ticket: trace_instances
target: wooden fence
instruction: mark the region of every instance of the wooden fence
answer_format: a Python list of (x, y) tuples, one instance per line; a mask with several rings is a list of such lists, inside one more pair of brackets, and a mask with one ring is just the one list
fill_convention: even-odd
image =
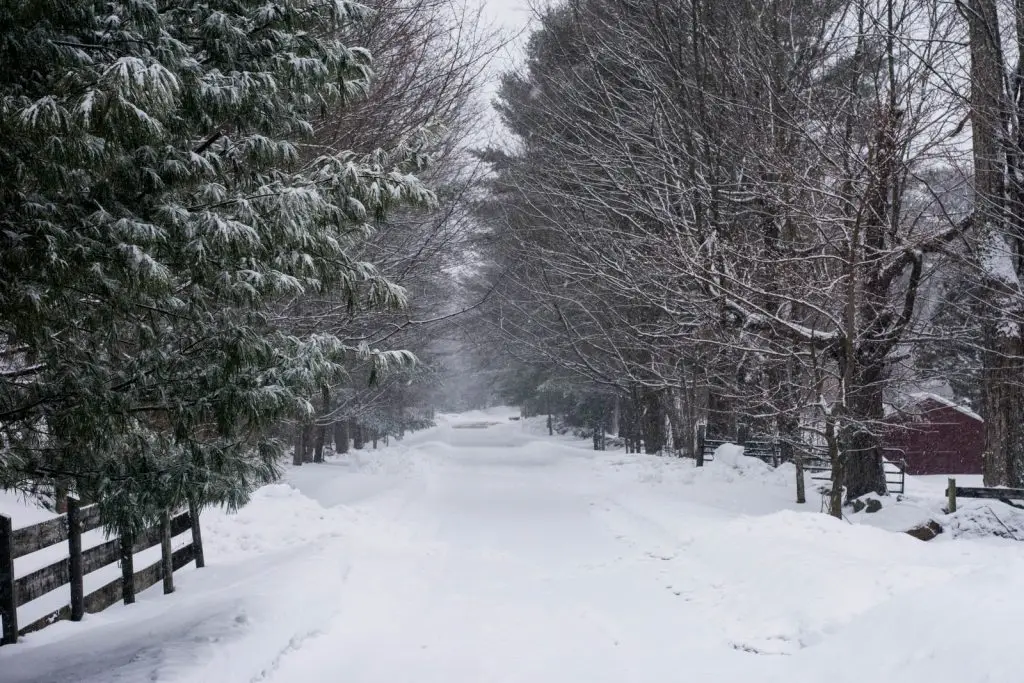
[[(164, 593), (174, 592), (173, 573), (195, 559), (197, 568), (205, 566), (198, 514), (196, 506), (177, 514), (164, 513), (161, 524), (147, 529), (136, 538), (123, 534), (86, 550), (82, 550), (82, 534), (101, 527), (97, 505), (81, 506), (77, 501), (69, 500), (67, 514), (27, 527), (14, 529), (10, 518), (0, 514), (0, 618), (3, 622), (1, 645), (15, 643), (19, 636), (41, 629), (59, 620), (80, 621), (84, 614), (99, 612), (120, 599), (126, 604), (134, 603), (136, 593), (162, 580)], [(59, 609), (19, 629), (17, 608), (65, 585), (69, 586), (70, 602)], [(16, 559), (67, 541), (69, 556), (20, 577), (15, 576), (14, 563)], [(87, 595), (84, 591), (84, 576), (115, 562), (120, 564), (121, 576)], [(134, 569), (133, 555), (158, 544), (162, 547), (160, 560), (138, 571)], [(191, 542), (172, 552), (171, 538), (191, 529)]]
[[(883, 467), (887, 491), (891, 493), (904, 494), (906, 487), (906, 461), (896, 457), (886, 457), (883, 462)], [(829, 458), (814, 456), (805, 456), (803, 462), (803, 470), (812, 474), (811, 479), (816, 481), (831, 482), (831, 474), (832, 466)]]
[(957, 487), (955, 478), (949, 478), (946, 491), (948, 512), (952, 513), (957, 511), (957, 498), (967, 498), (994, 499), (1016, 508), (1023, 507), (1018, 503), (1014, 503), (1013, 500), (1024, 501), (1024, 489), (985, 487)]
[[(697, 436), (697, 467), (714, 460), (714, 452), (720, 446), (727, 443), (743, 445), (745, 455), (758, 458), (776, 468), (782, 460), (780, 443), (777, 439), (767, 436), (750, 435), (746, 429), (741, 427), (735, 439), (714, 438), (707, 435), (705, 425), (699, 425)], [(883, 464), (887, 490), (891, 493), (901, 494), (905, 492), (906, 462), (896, 457), (887, 457)], [(802, 461), (804, 471), (810, 473), (813, 481), (831, 481), (831, 463), (827, 458), (805, 455)]]

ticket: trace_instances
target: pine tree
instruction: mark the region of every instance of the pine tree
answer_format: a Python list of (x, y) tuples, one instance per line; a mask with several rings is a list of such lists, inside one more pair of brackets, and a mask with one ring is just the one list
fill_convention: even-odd
[(313, 414), (312, 397), (342, 377), (354, 355), (373, 360), (378, 369), (412, 362), (409, 353), (350, 348), (330, 335), (288, 336), (275, 326), (273, 303), (302, 293), (341, 292), (352, 305), (402, 306), (406, 294), (353, 255), (375, 220), (396, 204), (431, 202), (431, 195), (412, 174), (426, 161), (414, 140), (390, 152), (353, 153), (310, 146), (316, 118), (367, 92), (371, 55), (343, 44), (338, 36), (367, 10), (346, 0), (212, 0), (208, 2), (27, 0), (0, 1), (0, 438), (0, 485), (60, 481), (100, 504), (108, 524), (128, 529), (153, 520), (161, 509), (193, 500), (238, 506), (255, 486), (275, 478), (282, 445), (266, 436), (266, 428), (280, 418)]

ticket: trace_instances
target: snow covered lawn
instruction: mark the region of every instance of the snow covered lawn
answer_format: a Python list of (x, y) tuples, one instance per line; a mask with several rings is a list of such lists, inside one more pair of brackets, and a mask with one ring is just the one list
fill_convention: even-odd
[[(63, 623), (27, 637), (21, 645), (0, 648), (0, 682), (109, 681), (418, 683), (731, 681), (794, 683), (885, 681), (905, 683), (1018, 683), (1024, 676), (1016, 649), (1024, 587), (1024, 546), (1010, 541), (937, 539), (929, 544), (876, 526), (898, 514), (884, 510), (864, 525), (822, 516), (811, 487), (807, 506), (794, 505), (792, 475), (740, 457), (697, 470), (687, 461), (589, 451), (588, 443), (544, 436), (532, 421), (509, 421), (510, 410), (445, 416), (440, 427), (413, 434), (398, 444), (290, 470), (285, 483), (265, 488), (237, 515), (208, 511), (203, 521), (209, 568), (179, 572), (175, 596), (146, 591), (136, 606), (112, 608), (79, 624)], [(912, 498), (904, 501), (934, 514), (927, 489)]]

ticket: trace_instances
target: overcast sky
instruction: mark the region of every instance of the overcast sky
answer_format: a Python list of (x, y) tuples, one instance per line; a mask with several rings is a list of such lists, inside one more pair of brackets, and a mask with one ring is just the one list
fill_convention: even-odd
[[(476, 0), (483, 7), (485, 19), (512, 39), (509, 45), (495, 61), (493, 65), (490, 86), (485, 94), (488, 102), (493, 98), (497, 84), (498, 75), (521, 61), (523, 45), (527, 37), (526, 31), (530, 18), (529, 0)], [(500, 134), (495, 117), (491, 118), (491, 126), (494, 130), (487, 132), (481, 131), (482, 137), (486, 138), (495, 133)]]

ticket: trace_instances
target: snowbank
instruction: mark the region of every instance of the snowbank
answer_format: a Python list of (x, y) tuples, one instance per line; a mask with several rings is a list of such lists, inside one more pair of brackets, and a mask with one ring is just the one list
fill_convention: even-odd
[(14, 528), (18, 528), (38, 523), (53, 518), (56, 514), (42, 506), (42, 503), (23, 493), (0, 489), (0, 514), (11, 517)]
[(326, 508), (301, 493), (289, 484), (275, 484), (261, 488), (254, 493), (251, 502), (234, 514), (218, 507), (201, 513), (205, 552), (215, 562), (230, 563), (339, 536), (352, 524), (352, 513), (341, 507)]
[(1005, 539), (1018, 542), (1024, 541), (1024, 511), (1009, 506), (997, 501), (966, 501), (959, 499), (957, 512), (940, 518), (940, 522), (944, 527), (948, 538), (979, 539)]
[(1019, 604), (1009, 597), (1024, 592), (1024, 568), (1018, 560), (1005, 565), (993, 564), (953, 578), (939, 585), (931, 585), (895, 596), (861, 615), (816, 647), (808, 649), (787, 662), (782, 673), (770, 679), (775, 683), (827, 680), (833, 683), (860, 683), (866, 680), (906, 683), (1015, 683), (1021, 679), (1017, 640), (1020, 621)]

